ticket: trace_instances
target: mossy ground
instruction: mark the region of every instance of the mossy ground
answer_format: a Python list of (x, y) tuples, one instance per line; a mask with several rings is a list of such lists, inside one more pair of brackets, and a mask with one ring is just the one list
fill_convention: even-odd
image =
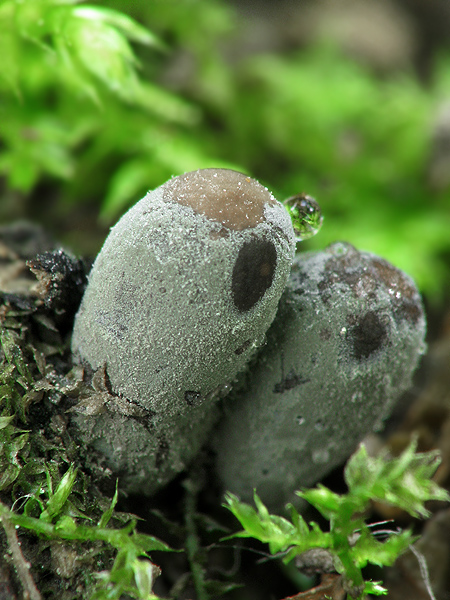
[[(231, 515), (220, 506), (222, 498), (211, 473), (212, 456), (204, 450), (189, 473), (183, 474), (155, 497), (115, 495), (116, 479), (98, 456), (84, 452), (70, 428), (71, 410), (79, 401), (90, 404), (99, 396), (79, 367), (73, 367), (69, 349), (73, 317), (89, 266), (62, 252), (35, 259), (36, 244), (31, 243), (27, 255), (21, 255), (11, 238), (2, 238), (2, 264), (3, 288), (0, 305), (1, 350), (0, 483), (0, 507), (13, 509), (15, 517), (7, 516), (1, 538), (0, 590), (5, 598), (18, 599), (24, 594), (33, 599), (152, 598), (151, 591), (164, 598), (205, 600), (224, 597), (235, 600), (293, 597), (300, 587), (320, 582), (318, 573), (299, 583), (297, 569), (283, 570), (279, 561), (268, 559), (266, 546), (241, 540), (219, 541), (239, 528)], [(441, 447), (445, 459), (437, 474), (440, 484), (449, 487), (449, 457), (445, 444), (450, 412), (447, 369), (448, 347), (443, 340), (433, 346), (429, 385), (422, 384), (417, 388), (426, 390), (413, 405), (409, 396), (407, 417), (394, 418), (390, 440), (392, 448), (403, 448), (413, 432), (419, 435), (420, 450)], [(439, 575), (435, 563), (443, 560), (432, 555), (437, 533), (432, 522), (446, 518), (440, 504), (431, 507), (436, 514), (426, 527), (422, 552), (431, 563), (430, 571), (440, 590), (450, 589), (447, 575)], [(308, 597), (317, 600), (323, 592), (336, 599), (345, 597), (336, 577), (322, 575), (322, 582)], [(398, 591), (399, 570), (394, 566), (382, 573), (376, 569), (366, 574), (373, 579), (385, 579), (397, 600), (407, 598)], [(378, 506), (371, 520), (394, 517), (403, 525), (406, 515)], [(413, 586), (421, 586), (417, 569), (406, 554), (399, 564), (413, 573)], [(339, 469), (326, 482), (340, 492), (343, 470)], [(26, 233), (29, 242), (37, 238), (38, 231), (32, 227)], [(56, 250), (50, 243), (38, 252)], [(23, 242), (24, 231), (20, 230), (21, 248), (29, 247)], [(177, 552), (167, 552), (166, 544)]]

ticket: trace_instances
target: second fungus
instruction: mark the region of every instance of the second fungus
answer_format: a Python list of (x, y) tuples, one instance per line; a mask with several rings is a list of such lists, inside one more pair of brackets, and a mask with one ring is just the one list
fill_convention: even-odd
[(294, 491), (314, 484), (334, 468), (345, 461), (366, 434), (381, 427), (399, 396), (410, 387), (412, 375), (424, 350), (425, 320), (420, 296), (412, 280), (405, 274), (377, 256), (356, 250), (351, 244), (335, 243), (323, 251), (300, 254), (295, 258), (289, 282), (281, 299), (277, 316), (267, 335), (267, 344), (246, 376), (244, 389), (229, 396), (223, 404), (224, 413), (213, 438), (217, 457), (217, 472), (224, 488), (249, 501), (254, 489), (271, 510), (282, 510), (286, 503), (297, 501)]

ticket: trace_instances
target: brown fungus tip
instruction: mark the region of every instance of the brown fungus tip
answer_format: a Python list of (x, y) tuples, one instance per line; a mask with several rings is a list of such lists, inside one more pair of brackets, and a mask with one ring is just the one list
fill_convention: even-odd
[(189, 172), (171, 179), (164, 186), (163, 199), (168, 202), (177, 202), (182, 205), (190, 207), (196, 212), (202, 214), (211, 220), (220, 223), (226, 228), (238, 231), (254, 227), (264, 221), (264, 209), (266, 204), (274, 204), (276, 201), (271, 192), (257, 181), (249, 176), (234, 170), (221, 168), (207, 168)]

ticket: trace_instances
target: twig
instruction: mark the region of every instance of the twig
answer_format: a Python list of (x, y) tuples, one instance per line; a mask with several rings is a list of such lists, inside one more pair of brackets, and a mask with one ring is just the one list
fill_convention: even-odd
[(416, 558), (419, 564), (420, 572), (426, 588), (431, 600), (436, 600), (435, 596), (432, 589), (430, 580), (428, 566), (425, 558), (423, 554), (418, 551), (412, 544), (409, 548)]
[(185, 510), (186, 542), (185, 541), (187, 555), (198, 600), (209, 600), (209, 595), (205, 586), (205, 580), (203, 567), (199, 560), (200, 547), (195, 520), (196, 506), (198, 487), (193, 479), (184, 481), (184, 486), (186, 490)]
[(30, 572), (30, 565), (25, 559), (21, 550), (17, 536), (15, 527), (9, 517), (9, 510), (4, 504), (0, 503), (0, 517), (6, 536), (9, 548), (11, 552), (13, 563), (23, 589), (23, 598), (27, 600), (42, 600), (42, 597), (35, 584)]

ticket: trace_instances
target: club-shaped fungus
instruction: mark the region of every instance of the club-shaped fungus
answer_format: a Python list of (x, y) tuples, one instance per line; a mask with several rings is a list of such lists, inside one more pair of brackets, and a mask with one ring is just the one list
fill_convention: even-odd
[(244, 174), (229, 169), (203, 169), (173, 178), (147, 195), (127, 212), (112, 229), (94, 263), (74, 327), (72, 346), (74, 357), (92, 374), (101, 398), (100, 405), (82, 404), (73, 416), (81, 441), (104, 456), (107, 465), (121, 476), (121, 487), (150, 494), (166, 483), (190, 462), (204, 442), (214, 420), (216, 399), (228, 391), (236, 375), (263, 343), (289, 276), (295, 245), (293, 228), (286, 210), (265, 187)]

